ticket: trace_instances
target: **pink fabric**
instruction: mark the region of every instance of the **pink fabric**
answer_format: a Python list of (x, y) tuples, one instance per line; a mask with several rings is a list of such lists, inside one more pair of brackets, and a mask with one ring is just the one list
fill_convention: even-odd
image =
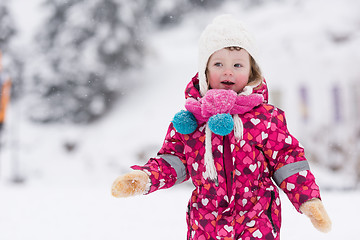
[(231, 190), (232, 188), (233, 176), (233, 172), (232, 170), (234, 169), (232, 157), (230, 144), (229, 137), (227, 136), (225, 136), (223, 140), (223, 144), (224, 166), (225, 173), (227, 186), (229, 186), (227, 190), (228, 197), (230, 198), (232, 194)]
[[(178, 157), (186, 170), (186, 177), (184, 181), (191, 179), (194, 189), (188, 204), (187, 220), (188, 230), (187, 239), (195, 240), (206, 239), (249, 239), (278, 240), (280, 236), (281, 220), (281, 206), (278, 188), (271, 179), (274, 173), (285, 165), (306, 160), (303, 148), (299, 146), (299, 142), (288, 132), (284, 112), (270, 104), (264, 103), (239, 116), (244, 124), (244, 138), (240, 141), (236, 140), (233, 132), (223, 137), (212, 133), (212, 146), (214, 161), (218, 175), (218, 183), (204, 178), (205, 167), (204, 156), (205, 124), (199, 126), (196, 131), (190, 134), (181, 134), (170, 124), (162, 147), (159, 152), (158, 157), (152, 158), (143, 166), (135, 166), (131, 168), (146, 171), (149, 175), (151, 182), (149, 193), (174, 186), (178, 179), (177, 172), (161, 155), (170, 155)], [(305, 170), (286, 178), (279, 186), (286, 194), (298, 212), (301, 205), (309, 199), (321, 197), (313, 175), (310, 170)], [(186, 88), (186, 96), (192, 98), (200, 100), (201, 96), (198, 89), (198, 79), (196, 75)], [(267, 89), (265, 80), (258, 88), (254, 89), (254, 94), (262, 94), (267, 102)]]
[(185, 107), (187, 110), (194, 114), (199, 123), (200, 124), (206, 122), (212, 116), (218, 114), (227, 113), (232, 114), (242, 114), (247, 112), (264, 102), (264, 97), (260, 94), (252, 94), (248, 96), (239, 95), (235, 92), (231, 90), (217, 89), (212, 89), (206, 92), (204, 97), (198, 100), (194, 98), (189, 98), (186, 100)]

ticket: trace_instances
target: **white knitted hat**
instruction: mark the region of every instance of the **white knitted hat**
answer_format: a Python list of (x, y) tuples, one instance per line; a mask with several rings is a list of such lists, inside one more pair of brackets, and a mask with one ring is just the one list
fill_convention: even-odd
[(227, 15), (221, 15), (215, 18), (212, 23), (207, 26), (202, 33), (199, 40), (199, 60), (198, 65), (199, 75), (200, 93), (203, 97), (208, 90), (208, 86), (205, 73), (208, 61), (211, 55), (218, 50), (231, 46), (240, 47), (246, 50), (254, 59), (258, 63), (257, 50), (255, 46), (255, 42), (253, 37), (243, 26), (240, 21), (236, 20), (232, 15), (225, 14)]

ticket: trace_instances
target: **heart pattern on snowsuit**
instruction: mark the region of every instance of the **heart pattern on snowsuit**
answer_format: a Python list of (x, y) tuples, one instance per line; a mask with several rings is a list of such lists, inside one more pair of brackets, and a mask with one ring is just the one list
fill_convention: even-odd
[[(281, 224), (281, 205), (279, 196), (278, 187), (284, 191), (298, 212), (302, 203), (313, 198), (320, 198), (320, 193), (313, 174), (308, 170), (295, 173), (282, 181), (277, 188), (272, 179), (274, 173), (286, 165), (299, 162), (306, 161), (304, 150), (295, 137), (290, 134), (287, 128), (285, 116), (283, 111), (267, 103), (268, 95), (267, 86), (265, 80), (253, 92), (264, 96), (264, 103), (239, 116), (243, 122), (244, 130), (243, 139), (239, 141), (235, 139), (233, 132), (225, 136), (212, 134), (212, 149), (215, 165), (218, 175), (218, 183), (202, 177), (205, 171), (204, 158), (205, 124), (199, 125), (192, 134), (181, 134), (177, 132), (171, 122), (162, 147), (159, 152), (157, 157), (152, 158), (143, 166), (132, 166), (133, 169), (142, 170), (149, 174), (151, 185), (147, 194), (174, 186), (178, 179), (176, 169), (162, 156), (167, 155), (176, 156), (183, 164), (186, 174), (183, 181), (191, 179), (195, 187), (188, 204), (187, 218), (188, 232), (188, 239), (198, 240), (213, 239), (240, 239), (244, 240), (259, 239), (279, 239)], [(187, 98), (201, 99), (197, 74), (187, 86), (185, 93)]]

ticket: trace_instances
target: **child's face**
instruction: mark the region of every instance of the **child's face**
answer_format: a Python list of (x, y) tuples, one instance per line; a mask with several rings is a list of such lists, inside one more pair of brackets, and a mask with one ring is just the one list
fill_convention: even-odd
[(209, 59), (207, 67), (207, 79), (209, 82), (210, 88), (215, 89), (222, 89), (233, 90), (239, 94), (248, 83), (251, 67), (250, 61), (250, 57), (247, 51), (243, 49), (239, 51), (237, 50), (221, 49), (212, 54)]

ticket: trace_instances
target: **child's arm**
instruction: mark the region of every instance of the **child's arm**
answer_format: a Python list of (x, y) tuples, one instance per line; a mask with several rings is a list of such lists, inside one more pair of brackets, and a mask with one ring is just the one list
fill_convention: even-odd
[(177, 132), (176, 131), (172, 124), (170, 124), (163, 146), (156, 157), (150, 159), (145, 165), (141, 166), (136, 165), (131, 167), (134, 171), (123, 176), (118, 177), (113, 184), (112, 189), (112, 195), (116, 197), (126, 197), (135, 195), (148, 194), (158, 190), (172, 187), (173, 185), (181, 183), (189, 179), (189, 175), (187, 171), (186, 160), (184, 150), (183, 135)]
[(268, 137), (263, 150), (266, 157), (269, 160), (270, 170), (273, 179), (276, 183), (287, 195), (289, 199), (297, 210), (298, 211), (310, 217), (313, 224), (319, 231), (326, 232), (331, 229), (331, 222), (321, 201), (319, 188), (315, 181), (315, 177), (310, 170), (309, 165), (305, 156), (304, 150), (300, 145), (297, 139), (290, 134), (287, 128), (284, 112), (278, 109), (275, 109), (272, 114), (271, 122), (267, 133)]
[(328, 232), (331, 230), (331, 226), (332, 224), (330, 219), (323, 205), (321, 200), (317, 198), (316, 198), (309, 200), (301, 205), (300, 210), (303, 213), (310, 218), (311, 221), (315, 228), (322, 232)]

